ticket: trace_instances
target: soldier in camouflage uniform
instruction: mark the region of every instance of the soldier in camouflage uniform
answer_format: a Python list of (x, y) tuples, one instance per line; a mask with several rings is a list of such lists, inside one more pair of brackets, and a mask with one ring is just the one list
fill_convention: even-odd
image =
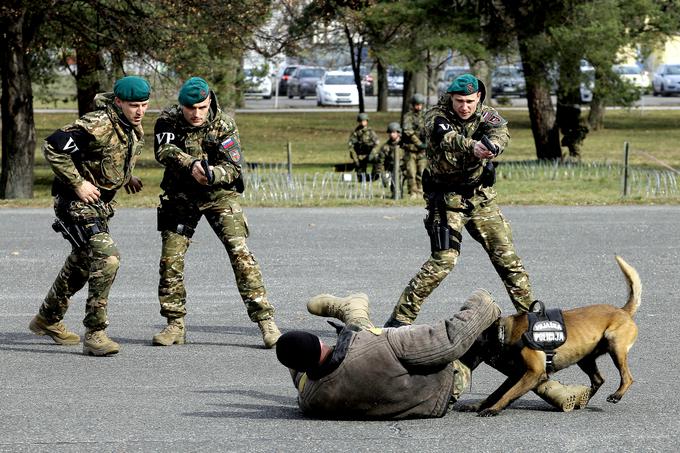
[(186, 313), (186, 292), (184, 282), (184, 259), (199, 219), (204, 216), (226, 249), (234, 272), (238, 289), (251, 321), (258, 323), (266, 349), (274, 346), (280, 333), (273, 319), (274, 309), (268, 300), (259, 265), (247, 247), (248, 225), (239, 201), (244, 188), (242, 173), (243, 156), (238, 131), (234, 120), (219, 108), (216, 97), (205, 80), (195, 77), (186, 81), (179, 93), (179, 104), (163, 111), (156, 123), (154, 148), (156, 158), (166, 169), (160, 186), (164, 191), (158, 211), (158, 229), (161, 233), (162, 247), (160, 262), (160, 279), (158, 291), (161, 315), (167, 318), (167, 326), (153, 338), (153, 345), (185, 344), (186, 335), (184, 319)]
[[(375, 168), (374, 173), (380, 176), (385, 188), (389, 185), (394, 199), (395, 195), (395, 181), (401, 188), (401, 183), (404, 167), (404, 156), (405, 152), (401, 138), (401, 128), (398, 122), (390, 122), (387, 129), (388, 137), (387, 142), (382, 145), (375, 159)], [(397, 161), (398, 171), (395, 175), (395, 159)]]
[(426, 147), (425, 138), (425, 117), (423, 109), (425, 99), (423, 95), (416, 93), (411, 100), (411, 109), (405, 115), (403, 121), (403, 130), (402, 139), (407, 152), (405, 156), (405, 169), (408, 188), (411, 198), (416, 198), (423, 195), (422, 182), (422, 175), (427, 165)]
[(141, 179), (131, 175), (137, 159), (142, 150), (143, 140), (142, 119), (148, 106), (150, 87), (146, 80), (132, 76), (117, 80), (113, 93), (99, 94), (95, 99), (97, 110), (56, 131), (45, 140), (42, 149), (46, 160), (55, 174), (52, 188), (56, 218), (53, 228), (70, 241), (72, 250), (36, 315), (29, 324), (30, 330), (39, 335), (49, 335), (57, 344), (79, 344), (80, 337), (67, 329), (63, 322), (71, 297), (88, 283), (88, 293), (84, 323), (86, 331), (83, 347), (84, 354), (103, 356), (118, 353), (120, 346), (108, 337), (105, 330), (108, 325), (107, 308), (109, 293), (119, 267), (120, 254), (109, 232), (108, 221), (114, 214), (114, 198), (116, 191), (123, 187), (130, 193), (135, 193), (142, 189)]
[(359, 124), (352, 133), (349, 138), (348, 144), (350, 157), (355, 166), (357, 173), (364, 175), (367, 171), (368, 164), (371, 159), (371, 154), (379, 143), (379, 140), (376, 134), (368, 125), (368, 115), (364, 113), (360, 113), (357, 117), (357, 121)]
[[(466, 228), (472, 237), (482, 244), (502, 280), (517, 311), (527, 311), (532, 301), (529, 279), (520, 259), (515, 253), (510, 226), (495, 201), (494, 172), (491, 161), (508, 143), (509, 135), (505, 120), (492, 108), (483, 104), (485, 89), (483, 83), (468, 73), (455, 79), (437, 104), (427, 112), (425, 129), (427, 138), (428, 167), (423, 178), (428, 213), (426, 227), (431, 240), (431, 256), (403, 292), (388, 323), (397, 325), (410, 324), (415, 320), (425, 299), (453, 269), (459, 255), (462, 229)], [(489, 150), (481, 143), (484, 136), (490, 141), (495, 150)]]
[[(423, 182), (428, 214), (424, 222), (431, 241), (431, 255), (404, 290), (385, 326), (390, 327), (409, 325), (415, 320), (424, 301), (454, 268), (459, 255), (463, 228), (484, 247), (517, 312), (527, 312), (533, 300), (529, 278), (514, 248), (511, 229), (496, 203), (495, 170), (491, 162), (509, 143), (509, 134), (506, 121), (493, 108), (483, 104), (486, 93), (485, 85), (471, 74), (464, 74), (455, 79), (436, 105), (425, 114), (428, 166), (423, 176)], [(573, 401), (587, 399), (588, 388), (579, 386), (573, 392), (555, 381), (548, 381), (536, 391), (542, 398), (547, 398), (548, 393), (569, 394), (568, 402), (562, 410), (571, 410)], [(463, 378), (470, 373), (458, 373), (458, 377)]]

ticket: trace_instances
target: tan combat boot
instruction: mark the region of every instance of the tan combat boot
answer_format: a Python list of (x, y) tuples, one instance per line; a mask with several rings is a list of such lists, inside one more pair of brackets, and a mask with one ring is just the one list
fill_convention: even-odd
[(120, 345), (109, 338), (104, 330), (98, 330), (94, 331), (88, 330), (85, 335), (83, 345), (83, 352), (85, 355), (104, 356), (112, 355), (118, 353), (120, 349)]
[(269, 317), (269, 319), (258, 321), (258, 326), (260, 329), (265, 348), (269, 349), (275, 346), (281, 334), (273, 319)]
[(586, 407), (589, 400), (591, 391), (590, 387), (579, 385), (564, 385), (556, 381), (550, 380), (538, 386), (535, 393), (547, 402), (564, 412), (568, 412), (574, 409), (581, 409)]
[(62, 320), (54, 324), (50, 324), (39, 314), (33, 318), (29, 324), (29, 329), (37, 335), (46, 335), (52, 338), (55, 343), (62, 345), (74, 345), (80, 343), (80, 337), (75, 333), (68, 330)]
[(175, 344), (181, 345), (186, 343), (186, 332), (184, 320), (183, 318), (176, 318), (172, 319), (168, 319), (168, 323), (166, 327), (162, 329), (159, 333), (153, 336), (152, 344), (154, 345), (169, 346)]
[(368, 298), (366, 294), (362, 293), (357, 293), (341, 298), (328, 294), (320, 294), (311, 298), (307, 304), (307, 308), (310, 313), (318, 316), (333, 317), (342, 321), (346, 324), (353, 324), (368, 329), (375, 327), (370, 319), (369, 312)]

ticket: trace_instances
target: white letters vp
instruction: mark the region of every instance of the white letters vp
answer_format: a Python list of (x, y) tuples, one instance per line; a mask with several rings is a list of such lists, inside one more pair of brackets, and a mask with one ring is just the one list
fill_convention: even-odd
[(175, 134), (171, 132), (164, 132), (156, 134), (156, 138), (159, 145), (167, 144), (171, 143), (174, 139), (175, 138)]

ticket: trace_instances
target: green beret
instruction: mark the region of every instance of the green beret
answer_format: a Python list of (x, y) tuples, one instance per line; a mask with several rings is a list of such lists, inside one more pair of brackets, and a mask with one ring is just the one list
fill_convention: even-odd
[(447, 93), (456, 94), (468, 95), (476, 93), (479, 91), (479, 86), (478, 79), (474, 75), (470, 74), (463, 74), (454, 79), (447, 89)]
[(192, 77), (185, 82), (180, 89), (178, 97), (178, 100), (181, 105), (189, 107), (194, 105), (203, 101), (208, 97), (210, 93), (208, 83), (203, 79), (199, 77)]
[(116, 81), (114, 85), (114, 95), (121, 100), (124, 101), (137, 102), (149, 100), (151, 90), (148, 81), (143, 78), (135, 76), (126, 76)]
[(367, 120), (369, 119), (367, 114), (365, 113), (359, 113), (357, 117), (357, 122), (364, 121), (362, 120)]

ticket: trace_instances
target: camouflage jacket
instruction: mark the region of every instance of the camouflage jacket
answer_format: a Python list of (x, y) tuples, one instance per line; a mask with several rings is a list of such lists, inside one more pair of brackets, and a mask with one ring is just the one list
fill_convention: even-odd
[(421, 110), (422, 111), (417, 112), (412, 109), (404, 115), (403, 124), (403, 129), (402, 138), (407, 150), (414, 153), (425, 152), (424, 147), (421, 146), (426, 142), (425, 133), (425, 112)]
[(394, 142), (390, 139), (380, 147), (380, 150), (375, 160), (376, 164), (375, 174), (376, 173), (380, 174), (386, 171), (391, 173), (393, 170), (395, 153), (398, 153), (399, 163), (401, 167), (404, 157), (404, 145), (401, 140)]
[[(243, 158), (238, 130), (235, 121), (220, 109), (215, 95), (211, 92), (211, 103), (208, 119), (203, 125), (195, 127), (186, 122), (180, 105), (176, 105), (163, 111), (156, 122), (154, 130), (154, 150), (156, 160), (165, 167), (161, 188), (170, 194), (187, 196), (188, 198), (197, 197), (201, 201), (214, 201), (226, 196), (236, 196), (243, 191), (242, 166)], [(215, 179), (212, 185), (205, 186), (197, 182), (191, 174), (191, 169), (195, 160), (208, 160), (213, 169)]]
[(427, 139), (427, 148), (428, 168), (435, 182), (443, 185), (452, 187), (481, 185), (481, 178), (484, 167), (488, 161), (479, 159), (474, 156), (474, 144), (481, 139), (482, 135), (486, 135), (498, 148), (502, 152), (509, 142), (509, 133), (506, 120), (501, 117), (496, 110), (483, 104), (485, 90), (482, 90), (482, 97), (475, 113), (466, 121), (461, 120), (452, 109), (450, 95), (444, 94), (436, 105), (427, 112), (425, 118), (425, 131)]
[(60, 195), (70, 198), (76, 198), (73, 190), (78, 187), (86, 180), (100, 189), (102, 201), (110, 201), (118, 190), (130, 180), (137, 158), (141, 153), (144, 141), (142, 127), (128, 124), (122, 112), (113, 102), (113, 93), (102, 93), (95, 97), (96, 110), (86, 114), (74, 122), (56, 131), (45, 140), (42, 150), (46, 160), (56, 176), (52, 189), (53, 195)]
[(350, 157), (355, 163), (358, 159), (358, 156), (368, 156), (374, 148), (379, 144), (379, 140), (375, 132), (369, 127), (364, 127), (358, 126), (352, 133), (349, 138), (348, 144), (350, 153)]

